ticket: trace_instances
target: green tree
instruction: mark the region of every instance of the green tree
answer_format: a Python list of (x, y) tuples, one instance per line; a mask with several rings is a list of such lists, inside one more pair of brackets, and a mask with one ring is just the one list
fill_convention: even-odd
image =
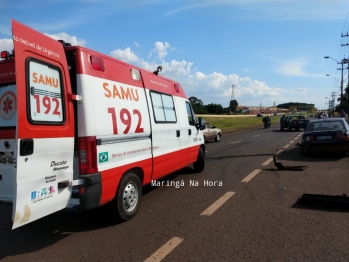
[(337, 99), (338, 102), (342, 102), (340, 104), (336, 106), (336, 111), (338, 112), (342, 110), (343, 110), (347, 113), (349, 113), (349, 83), (345, 89), (342, 97)]
[(196, 114), (207, 114), (207, 111), (204, 105), (203, 104), (202, 100), (195, 97), (189, 97), (189, 102), (190, 102), (193, 109)]
[(229, 107), (231, 112), (236, 113), (238, 104), (237, 100), (233, 99), (235, 100), (230, 100), (230, 107)]
[(208, 113), (213, 114), (221, 114), (223, 112), (223, 108), (222, 105), (218, 104), (215, 104), (211, 103), (212, 104), (205, 105), (205, 107)]

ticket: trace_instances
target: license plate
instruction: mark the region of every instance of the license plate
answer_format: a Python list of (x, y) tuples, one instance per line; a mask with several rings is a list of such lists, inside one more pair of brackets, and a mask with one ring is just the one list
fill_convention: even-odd
[(13, 158), (12, 156), (0, 155), (0, 164), (13, 164)]
[(299, 123), (303, 123), (303, 121), (299, 121)]
[(331, 136), (319, 136), (318, 135), (317, 140), (322, 140), (331, 139)]

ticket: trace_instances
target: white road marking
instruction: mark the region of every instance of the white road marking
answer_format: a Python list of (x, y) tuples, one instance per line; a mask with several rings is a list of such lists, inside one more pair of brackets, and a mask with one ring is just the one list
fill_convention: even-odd
[(229, 191), (227, 193), (220, 198), (204, 211), (199, 215), (204, 216), (209, 216), (211, 215), (221, 206), (232, 196), (236, 193), (235, 192)]
[(164, 258), (175, 248), (183, 241), (183, 238), (175, 237), (174, 237), (171, 239), (159, 249), (144, 261), (145, 262), (158, 262), (162, 260)]
[(256, 134), (258, 135), (252, 136), (255, 137), (260, 136), (260, 134)]
[(280, 150), (276, 152), (275, 155), (275, 156), (281, 154), (279, 153), (283, 152), (283, 150)]
[(272, 163), (273, 159), (274, 158), (269, 158), (269, 159), (265, 161), (262, 165), (262, 166), (266, 166), (270, 164), (271, 161)]
[(255, 170), (242, 180), (241, 182), (248, 182), (262, 170), (259, 169), (257, 169)]
[(287, 148), (291, 145), (289, 144), (288, 144), (283, 147), (283, 148)]
[(293, 140), (289, 142), (290, 144), (294, 142), (294, 140)]
[(238, 140), (240, 141), (236, 141), (229, 144), (234, 144), (242, 141), (243, 140)]

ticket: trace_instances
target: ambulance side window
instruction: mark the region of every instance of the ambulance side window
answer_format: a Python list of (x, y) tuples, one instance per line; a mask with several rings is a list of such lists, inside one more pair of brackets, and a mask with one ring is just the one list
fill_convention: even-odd
[(151, 92), (150, 94), (152, 102), (153, 109), (155, 122), (158, 123), (175, 123), (177, 122), (174, 104), (172, 96), (165, 94), (155, 92)]
[(27, 99), (29, 108), (28, 113), (29, 121), (34, 124), (54, 124), (61, 125), (65, 123), (64, 100), (62, 74), (60, 69), (51, 65), (32, 59), (27, 59)]
[(194, 126), (196, 121), (196, 119), (191, 106), (189, 102), (186, 101), (186, 107), (188, 119), (189, 125), (190, 125)]

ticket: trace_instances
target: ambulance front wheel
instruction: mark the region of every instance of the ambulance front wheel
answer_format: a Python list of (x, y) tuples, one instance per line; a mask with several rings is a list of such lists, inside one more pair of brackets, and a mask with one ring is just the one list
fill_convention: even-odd
[(114, 200), (113, 206), (114, 208), (115, 214), (118, 220), (126, 221), (129, 220), (135, 216), (140, 206), (141, 199), (142, 193), (142, 187), (141, 182), (139, 178), (136, 174), (132, 173), (126, 173), (122, 178), (120, 182), (118, 190)]
[(200, 147), (198, 154), (198, 156), (196, 162), (193, 163), (194, 171), (197, 172), (202, 172), (204, 170), (205, 162), (205, 155), (203, 149)]

